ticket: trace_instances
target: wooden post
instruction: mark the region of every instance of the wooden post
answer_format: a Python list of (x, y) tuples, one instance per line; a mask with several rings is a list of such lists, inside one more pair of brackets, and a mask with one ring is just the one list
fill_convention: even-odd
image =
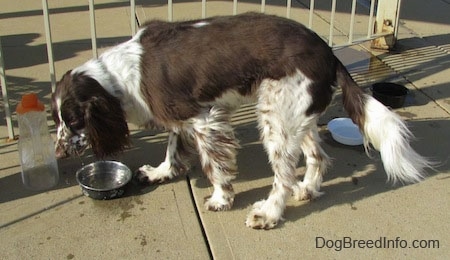
[(376, 19), (374, 26), (374, 34), (384, 34), (388, 33), (388, 35), (372, 40), (371, 48), (388, 50), (393, 48), (396, 42), (397, 38), (401, 0), (379, 0), (377, 8)]

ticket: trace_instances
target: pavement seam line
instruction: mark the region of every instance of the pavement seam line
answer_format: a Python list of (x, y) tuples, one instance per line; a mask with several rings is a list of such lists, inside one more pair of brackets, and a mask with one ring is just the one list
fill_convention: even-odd
[(197, 205), (193, 191), (191, 180), (188, 174), (186, 174), (185, 177), (187, 184), (191, 201), (194, 206), (194, 211), (198, 221), (205, 244), (207, 248), (208, 254), (210, 259), (214, 259), (211, 248), (211, 245), (207, 236), (204, 224), (201, 217), (199, 210), (199, 205)]

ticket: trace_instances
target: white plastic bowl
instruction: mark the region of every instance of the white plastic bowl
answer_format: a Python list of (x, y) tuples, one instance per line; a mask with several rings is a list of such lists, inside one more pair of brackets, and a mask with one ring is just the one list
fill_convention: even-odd
[(363, 144), (363, 138), (361, 134), (357, 125), (353, 123), (350, 118), (335, 118), (328, 123), (328, 128), (332, 135), (333, 139), (342, 144), (354, 146)]

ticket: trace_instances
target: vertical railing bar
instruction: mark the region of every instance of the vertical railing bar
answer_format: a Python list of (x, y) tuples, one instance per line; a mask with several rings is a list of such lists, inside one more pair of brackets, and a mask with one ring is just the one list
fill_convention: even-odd
[(334, 25), (334, 21), (336, 9), (336, 0), (333, 0), (332, 2), (331, 15), (330, 22), (329, 39), (329, 45), (332, 46), (333, 42), (333, 37)]
[(370, 8), (369, 19), (368, 30), (367, 37), (370, 38), (374, 29), (373, 19), (374, 17), (375, 1), (377, 0), (371, 0), (371, 4)]
[(52, 93), (55, 91), (56, 87), (56, 81), (55, 70), (53, 52), (52, 38), (51, 34), (50, 23), (47, 0), (42, 0), (43, 9), (44, 23), (46, 38), (46, 43), (48, 59), (50, 76)]
[(401, 2), (403, 1), (399, 0), (397, 7), (397, 14), (394, 26), (394, 38), (397, 39), (398, 39), (398, 31), (400, 30), (398, 30), (400, 14), (401, 6)]
[(202, 18), (206, 18), (206, 0), (202, 0)]
[(291, 10), (292, 0), (287, 0), (287, 7), (286, 14), (286, 18), (290, 18), (291, 12)]
[(95, 13), (94, 0), (89, 0), (89, 11), (90, 21), (91, 39), (93, 56), (94, 58), (98, 58), (97, 41), (96, 28)]
[(312, 29), (313, 23), (314, 8), (315, 2), (314, 0), (310, 0), (310, 6), (309, 15), (309, 19), (308, 28)]
[(168, 0), (168, 20), (169, 22), (173, 21), (173, 0)]
[(265, 13), (266, 0), (261, 0), (261, 13)]
[(348, 43), (352, 43), (353, 40), (354, 24), (356, 9), (356, 0), (353, 0), (352, 3), (351, 17), (350, 22), (349, 34), (349, 38)]
[(233, 0), (233, 15), (236, 15), (237, 13), (237, 9), (238, 1), (237, 0)]
[(137, 22), (136, 15), (136, 9), (135, 0), (131, 0), (130, 3), (130, 14), (131, 32), (131, 33), (133, 37), (136, 33), (136, 20)]
[(7, 86), (5, 70), (4, 65), (3, 51), (2, 49), (1, 36), (0, 39), (0, 79), (2, 94), (3, 99), (4, 103), (5, 114), (9, 140), (13, 140), (14, 138), (14, 130), (12, 122), (11, 112), (10, 108), (9, 99), (7, 91)]

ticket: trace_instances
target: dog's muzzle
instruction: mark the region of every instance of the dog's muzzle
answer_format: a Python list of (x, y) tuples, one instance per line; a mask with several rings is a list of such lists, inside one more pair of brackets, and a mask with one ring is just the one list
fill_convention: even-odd
[(59, 140), (56, 145), (55, 152), (57, 158), (64, 158), (68, 157), (72, 155), (77, 155), (79, 156), (83, 154), (88, 146), (87, 137), (83, 134), (78, 134), (80, 135), (75, 135), (69, 138), (68, 141), (64, 140)]

